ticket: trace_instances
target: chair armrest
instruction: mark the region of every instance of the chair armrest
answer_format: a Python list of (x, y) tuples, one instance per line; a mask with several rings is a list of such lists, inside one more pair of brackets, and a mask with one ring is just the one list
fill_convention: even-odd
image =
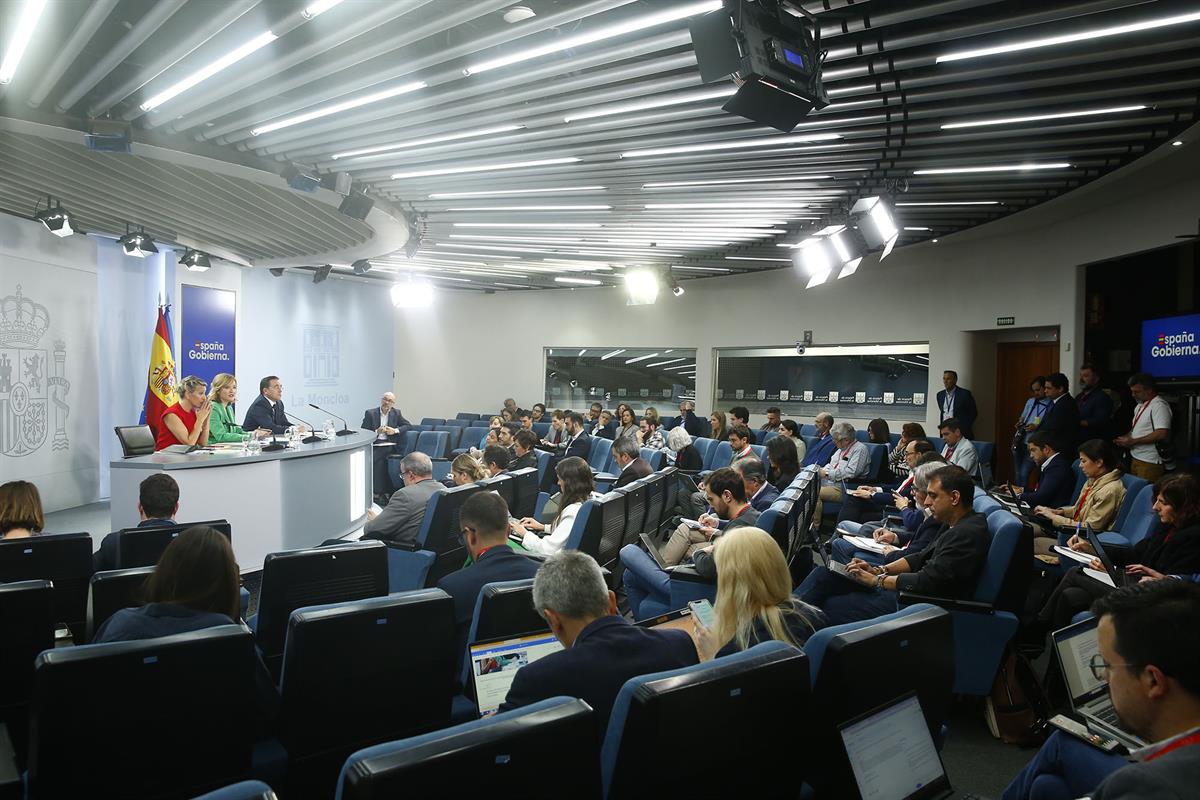
[(979, 614), (995, 614), (995, 608), (992, 604), (978, 601), (933, 596), (910, 592), (900, 591), (898, 605), (905, 606), (920, 603), (925, 603), (937, 606), (949, 611), (961, 611)]
[(417, 552), (420, 548), (416, 542), (400, 542), (386, 541), (385, 539), (384, 543), (389, 550), (393, 550), (405, 552)]
[(672, 581), (676, 579), (688, 582), (710, 584), (715, 582), (699, 574), (693, 566), (679, 566), (668, 573)]

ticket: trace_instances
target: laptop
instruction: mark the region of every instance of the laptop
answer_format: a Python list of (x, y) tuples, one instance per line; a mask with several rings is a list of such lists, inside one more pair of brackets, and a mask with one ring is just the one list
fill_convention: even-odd
[(505, 699), (509, 688), (517, 673), (523, 666), (564, 648), (553, 634), (548, 631), (534, 633), (470, 644), (471, 673), (479, 715), (485, 717), (494, 714)]
[(680, 629), (690, 634), (693, 630), (692, 613), (688, 606), (634, 623), (639, 627), (650, 629)]
[(945, 798), (972, 798), (977, 796), (954, 793), (939, 754), (931, 737), (916, 693), (910, 691), (899, 698), (839, 726), (839, 732), (862, 800), (941, 800)]
[(646, 533), (641, 533), (640, 538), (648, 553), (659, 567), (661, 569), (667, 572), (675, 570), (677, 565), (668, 565), (664, 560), (659, 550), (657, 545), (653, 540), (650, 534)]
[(1099, 652), (1097, 631), (1098, 619), (1093, 617), (1056, 631), (1052, 635), (1055, 651), (1068, 692), (1073, 712), (1092, 730), (1116, 740), (1130, 750), (1145, 746), (1146, 742), (1134, 734), (1122, 728), (1112, 703), (1107, 682), (1096, 679), (1089, 666), (1092, 656)]
[(1127, 576), (1123, 568), (1116, 567), (1111, 560), (1098, 536), (1088, 523), (1085, 529), (1086, 539), (1093, 549), (1097, 557), (1101, 562), (1115, 589), (1125, 586), (1127, 582)]

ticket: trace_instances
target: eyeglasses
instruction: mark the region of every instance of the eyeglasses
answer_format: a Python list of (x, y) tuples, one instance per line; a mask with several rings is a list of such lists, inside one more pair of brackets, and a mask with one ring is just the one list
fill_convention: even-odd
[(1111, 669), (1115, 667), (1143, 667), (1143, 664), (1110, 664), (1098, 653), (1092, 656), (1088, 665), (1095, 679), (1099, 681), (1108, 681)]

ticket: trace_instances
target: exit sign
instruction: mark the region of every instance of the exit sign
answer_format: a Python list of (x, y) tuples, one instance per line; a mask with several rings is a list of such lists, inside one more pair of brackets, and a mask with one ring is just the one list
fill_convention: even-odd
[(1010, 316), (1006, 317), (996, 317), (996, 326), (1011, 326), (1015, 325), (1015, 317)]

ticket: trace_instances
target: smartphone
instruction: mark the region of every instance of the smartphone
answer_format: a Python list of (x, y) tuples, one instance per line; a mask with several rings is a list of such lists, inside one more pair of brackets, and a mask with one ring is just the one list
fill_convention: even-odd
[(712, 628), (715, 621), (715, 617), (714, 610), (709, 600), (705, 599), (697, 601), (690, 601), (688, 604), (694, 618), (705, 628)]

